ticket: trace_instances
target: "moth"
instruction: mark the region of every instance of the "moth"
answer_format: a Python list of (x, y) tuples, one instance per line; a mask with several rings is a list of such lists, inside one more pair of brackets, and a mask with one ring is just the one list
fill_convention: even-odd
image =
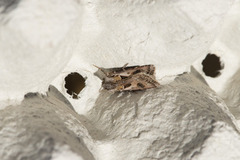
[(155, 78), (155, 69), (154, 65), (133, 66), (128, 66), (128, 68), (126, 63), (123, 67), (115, 68), (103, 68), (93, 65), (97, 67), (103, 74), (104, 75), (96, 74), (101, 80), (102, 78), (102, 85), (103, 89), (113, 91), (131, 91), (144, 90), (157, 87), (160, 85)]

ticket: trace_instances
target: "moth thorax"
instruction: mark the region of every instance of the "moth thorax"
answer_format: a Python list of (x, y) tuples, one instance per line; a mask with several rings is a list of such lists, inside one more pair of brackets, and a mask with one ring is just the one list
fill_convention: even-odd
[(117, 75), (119, 76), (115, 76), (114, 79), (116, 81), (120, 81), (122, 79), (121, 76)]

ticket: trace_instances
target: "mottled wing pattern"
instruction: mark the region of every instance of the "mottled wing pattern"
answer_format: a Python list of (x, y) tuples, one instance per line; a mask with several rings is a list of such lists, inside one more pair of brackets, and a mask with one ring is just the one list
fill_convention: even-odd
[(143, 90), (147, 89), (154, 88), (158, 87), (160, 84), (154, 79), (156, 78), (152, 76), (144, 73), (140, 73), (136, 74), (132, 75), (134, 76), (129, 77), (126, 79), (118, 82), (117, 85), (116, 91), (132, 91)]
[(160, 84), (156, 81), (155, 76), (155, 66), (153, 65), (133, 66), (126, 67), (127, 64), (122, 67), (116, 68), (103, 68), (95, 66), (99, 69), (99, 70), (103, 72), (105, 76), (105, 78), (103, 78), (102, 86), (105, 90), (118, 91), (133, 91), (149, 89), (158, 87)]

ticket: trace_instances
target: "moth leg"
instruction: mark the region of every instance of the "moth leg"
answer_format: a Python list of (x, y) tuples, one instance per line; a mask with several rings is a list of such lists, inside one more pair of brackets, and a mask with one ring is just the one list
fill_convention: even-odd
[(128, 64), (127, 62), (122, 68), (124, 72), (125, 70), (125, 69)]

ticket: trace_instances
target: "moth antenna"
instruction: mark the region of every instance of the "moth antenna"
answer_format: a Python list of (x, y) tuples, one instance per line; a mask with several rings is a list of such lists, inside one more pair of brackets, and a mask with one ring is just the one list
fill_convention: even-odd
[(109, 75), (102, 69), (102, 68), (97, 66), (93, 64), (93, 66), (97, 68), (101, 71), (107, 76)]
[(101, 68), (93, 64), (93, 66), (99, 69), (101, 69)]

